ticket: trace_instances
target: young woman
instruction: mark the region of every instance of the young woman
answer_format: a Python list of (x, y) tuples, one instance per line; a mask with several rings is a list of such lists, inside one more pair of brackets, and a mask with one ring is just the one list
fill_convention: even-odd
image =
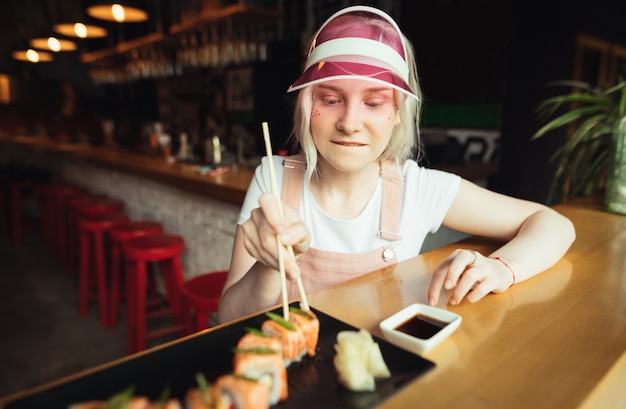
[[(574, 240), (575, 232), (570, 221), (553, 210), (540, 204), (505, 196), (480, 187), (453, 174), (421, 167), (413, 158), (420, 158), (419, 122), (420, 94), (412, 48), (392, 19), (379, 9), (363, 6), (354, 6), (341, 10), (329, 18), (313, 37), (304, 71), (288, 91), (299, 91), (295, 113), (293, 136), (301, 154), (287, 158), (273, 157), (277, 181), (281, 189), (282, 207), (271, 192), (270, 172), (266, 157), (256, 170), (239, 217), (229, 275), (221, 299), (218, 319), (223, 322), (278, 304), (281, 294), (278, 260), (277, 234), (285, 245), (293, 247), (295, 258), (283, 249), (287, 274), (290, 281), (300, 276), (308, 293), (418, 255), (426, 235), (443, 225), (459, 231), (502, 240), (505, 244), (490, 255), (484, 255), (470, 249), (456, 249), (435, 269), (428, 292), (429, 304), (437, 305), (442, 288), (453, 290), (449, 302), (456, 305), (464, 299), (474, 303), (490, 292), (503, 292), (515, 283), (529, 278), (548, 268), (561, 258)], [(295, 284), (289, 284), (290, 297), (298, 297)]]

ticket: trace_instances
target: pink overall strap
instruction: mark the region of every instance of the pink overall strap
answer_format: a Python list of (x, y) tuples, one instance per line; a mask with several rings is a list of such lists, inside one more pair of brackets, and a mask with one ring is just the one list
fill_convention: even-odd
[(283, 167), (284, 167), (283, 178), (281, 193), (281, 198), (290, 208), (299, 213), (305, 170), (306, 172), (306, 161), (303, 154), (289, 156), (284, 158)]
[(392, 161), (380, 161), (380, 175), (382, 179), (382, 191), (381, 204), (380, 227), (378, 235), (381, 238), (390, 241), (395, 241), (401, 238), (399, 234), (400, 229), (399, 225), (400, 223), (401, 209), (403, 201), (403, 182), (401, 174), (399, 174), (396, 163)]

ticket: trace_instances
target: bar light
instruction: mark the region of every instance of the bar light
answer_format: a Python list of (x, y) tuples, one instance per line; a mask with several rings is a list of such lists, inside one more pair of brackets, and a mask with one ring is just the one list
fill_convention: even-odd
[(77, 49), (77, 44), (74, 42), (69, 40), (61, 39), (51, 36), (46, 38), (34, 38), (29, 41), (30, 45), (34, 48), (42, 50), (47, 50), (55, 52), (66, 51), (72, 51)]
[(57, 24), (53, 26), (54, 31), (59, 34), (70, 37), (83, 38), (99, 38), (108, 36), (108, 31), (104, 28), (95, 25), (91, 25), (85, 24), (81, 22), (75, 23), (65, 23)]
[(121, 23), (126, 22), (140, 22), (148, 20), (148, 13), (145, 11), (139, 8), (118, 3), (109, 4), (98, 4), (87, 7), (87, 14), (94, 18)]
[(35, 63), (42, 62), (46, 62), (53, 61), (53, 55), (50, 53), (41, 51), (37, 51), (33, 49), (26, 50), (20, 50), (12, 52), (12, 57), (17, 60)]

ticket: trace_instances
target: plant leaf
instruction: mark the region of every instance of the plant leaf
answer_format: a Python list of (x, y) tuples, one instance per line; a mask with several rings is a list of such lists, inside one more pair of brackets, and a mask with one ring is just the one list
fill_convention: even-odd
[(531, 136), (531, 140), (537, 139), (555, 130), (565, 127), (573, 127), (573, 131), (549, 158), (550, 162), (556, 164), (550, 188), (548, 201), (551, 201), (560, 186), (563, 197), (571, 198), (582, 194), (587, 196), (605, 187), (608, 169), (610, 163), (614, 129), (618, 120), (626, 114), (626, 82), (620, 77), (620, 82), (607, 88), (594, 86), (583, 82), (568, 80), (552, 82), (548, 85), (570, 86), (571, 92), (547, 98), (539, 103), (536, 110), (541, 119), (547, 121)]
[(566, 79), (568, 80), (557, 80), (548, 82), (547, 85), (556, 87), (557, 86), (564, 86), (572, 88), (578, 88), (583, 90), (587, 90), (593, 88), (593, 86), (587, 82), (576, 80)]
[(532, 136), (531, 140), (536, 139), (544, 135), (549, 132), (559, 128), (573, 121), (581, 118), (587, 115), (598, 112), (602, 112), (604, 109), (600, 107), (594, 106), (585, 107), (576, 109), (565, 113), (552, 120), (542, 127)]
[(626, 87), (623, 87), (622, 90), (620, 101), (618, 108), (618, 112), (617, 113), (619, 117), (621, 117), (625, 115), (626, 111)]
[(549, 98), (541, 102), (535, 110), (541, 119), (547, 118), (555, 114), (558, 109), (567, 104), (574, 104), (583, 103), (587, 105), (594, 105), (599, 107), (603, 107), (609, 111), (611, 108), (611, 100), (605, 96), (599, 96), (584, 94), (580, 94), (576, 93), (576, 94), (558, 96)]
[(565, 142), (564, 146), (565, 150), (570, 151), (582, 143), (608, 134), (610, 137), (610, 130), (607, 131), (605, 126), (606, 120), (606, 114), (599, 114), (591, 117), (582, 122), (569, 139)]

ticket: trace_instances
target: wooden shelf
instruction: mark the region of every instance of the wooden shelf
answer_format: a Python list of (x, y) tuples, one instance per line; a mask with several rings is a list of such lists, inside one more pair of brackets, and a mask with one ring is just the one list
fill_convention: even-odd
[(92, 52), (84, 53), (81, 56), (81, 62), (86, 63), (92, 63), (102, 59), (122, 54), (131, 50), (166, 41), (168, 39), (163, 33), (153, 33), (148, 35), (131, 40), (120, 43), (113, 47), (103, 49)]
[(256, 7), (251, 7), (243, 5), (234, 5), (215, 10), (211, 10), (203, 12), (196, 18), (192, 19), (170, 26), (169, 30), (169, 34), (157, 33), (152, 33), (142, 37), (119, 43), (112, 47), (81, 54), (81, 62), (86, 63), (93, 63), (108, 58), (116, 56), (135, 49), (172, 40), (172, 36), (206, 25), (216, 24), (230, 18), (235, 19), (239, 22), (244, 21), (250, 21), (256, 23), (263, 20), (271, 21), (279, 18), (283, 15), (279, 10)]

